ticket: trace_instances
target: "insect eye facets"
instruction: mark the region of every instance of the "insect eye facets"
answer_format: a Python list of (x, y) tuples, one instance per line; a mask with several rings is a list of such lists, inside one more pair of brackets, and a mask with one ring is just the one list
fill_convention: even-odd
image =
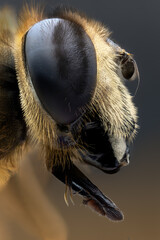
[(34, 25), (29, 31), (26, 36), (25, 47), (26, 62), (29, 72), (30, 78), (37, 96), (46, 112), (57, 122), (63, 124), (70, 124), (79, 118), (83, 114), (83, 110), (85, 107), (91, 100), (95, 90), (97, 77), (97, 67), (95, 50), (92, 42), (82, 27), (72, 22), (62, 19), (46, 19)]

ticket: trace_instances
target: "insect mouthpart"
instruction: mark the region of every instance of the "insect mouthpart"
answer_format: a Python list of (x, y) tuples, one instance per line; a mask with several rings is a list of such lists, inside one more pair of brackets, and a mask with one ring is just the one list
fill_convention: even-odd
[[(106, 173), (116, 173), (123, 166), (127, 165), (129, 162), (129, 148), (123, 139), (118, 139), (118, 140), (113, 137), (109, 137), (107, 133), (105, 132), (102, 124), (98, 116), (96, 116), (91, 120), (85, 123), (82, 121), (85, 119), (81, 119), (69, 125), (68, 127), (58, 124), (59, 134), (59, 140), (62, 141), (66, 140), (66, 142), (60, 142), (67, 147), (71, 146), (70, 144), (74, 142), (74, 149), (76, 149), (80, 155), (83, 162), (98, 168)], [(63, 167), (60, 165), (54, 166), (52, 169), (52, 174), (57, 178), (68, 186), (71, 191), (75, 194), (77, 193), (83, 197), (83, 204), (88, 206), (94, 210), (99, 214), (107, 217), (111, 220), (115, 221), (119, 221), (123, 219), (123, 214), (112, 201), (106, 196), (74, 165), (70, 154), (68, 157), (68, 163)], [(71, 134), (72, 139), (71, 143), (67, 137), (65, 140), (64, 136), (66, 134)], [(65, 197), (66, 200), (66, 194)]]
[(74, 194), (78, 193), (80, 195), (83, 197), (83, 204), (87, 205), (97, 212), (100, 215), (108, 217), (110, 220), (117, 221), (123, 220), (123, 214), (113, 202), (113, 201), (103, 194), (86, 176), (71, 162), (70, 161), (70, 165), (66, 165), (63, 169), (61, 165), (55, 166), (52, 170), (52, 174), (61, 181), (71, 188), (72, 188)]
[(92, 119), (93, 121), (86, 122), (79, 133), (78, 130), (72, 132), (75, 140), (78, 144), (79, 147), (78, 150), (81, 156), (82, 160), (86, 163), (98, 168), (106, 173), (111, 173), (109, 174), (115, 173), (119, 171), (121, 167), (126, 166), (129, 164), (130, 155), (129, 151), (129, 147), (127, 142), (128, 141), (123, 138), (119, 138), (114, 136), (110, 136), (104, 129), (104, 127), (100, 120), (98, 116)]

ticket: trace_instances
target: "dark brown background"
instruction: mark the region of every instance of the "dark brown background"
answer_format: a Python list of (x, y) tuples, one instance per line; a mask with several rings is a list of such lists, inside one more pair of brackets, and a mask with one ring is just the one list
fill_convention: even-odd
[[(126, 0), (81, 0), (53, 1), (49, 0), (44, 2), (50, 7), (61, 2), (73, 6), (81, 10), (90, 16), (105, 23), (113, 33), (112, 36), (120, 45), (128, 51), (134, 54), (139, 67), (141, 82), (138, 92), (134, 100), (139, 110), (139, 121), (140, 129), (132, 150), (132, 156), (130, 165), (115, 175), (106, 175), (99, 171), (90, 168), (87, 172), (88, 176), (112, 199), (116, 202), (119, 207), (124, 211), (125, 219), (122, 223), (113, 223), (104, 218), (98, 216), (80, 204), (80, 201), (75, 198), (76, 205), (67, 208), (63, 200), (64, 186), (58, 180), (50, 178), (50, 182), (48, 188), (50, 191), (50, 198), (53, 199), (55, 204), (61, 213), (67, 225), (69, 234), (68, 240), (78, 240), (82, 239), (87, 240), (152, 240), (160, 240), (160, 183), (159, 171), (160, 163), (160, 126), (160, 90), (160, 68), (159, 64), (160, 40), (160, 0), (154, 0), (150, 1), (142, 0), (136, 0), (132, 1)], [(6, 0), (4, 1), (0, 0), (0, 6), (8, 4), (18, 8), (22, 5), (20, 0)], [(130, 83), (132, 93), (136, 87), (136, 83)]]

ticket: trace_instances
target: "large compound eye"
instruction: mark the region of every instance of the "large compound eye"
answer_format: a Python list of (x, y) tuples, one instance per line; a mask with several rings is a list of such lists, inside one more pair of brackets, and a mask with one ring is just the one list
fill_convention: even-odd
[(35, 24), (28, 32), (26, 35), (25, 44), (25, 56), (27, 67), (33, 87), (40, 102), (43, 107), (51, 116), (56, 122), (63, 124), (70, 124), (82, 115), (85, 107), (91, 100), (95, 91), (97, 75), (96, 53), (92, 41), (81, 26), (75, 23), (62, 19), (54, 18), (56, 19), (47, 19)]

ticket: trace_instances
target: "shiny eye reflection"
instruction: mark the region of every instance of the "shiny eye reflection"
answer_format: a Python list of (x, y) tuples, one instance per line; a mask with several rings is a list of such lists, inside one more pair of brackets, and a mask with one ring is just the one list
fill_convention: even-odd
[(51, 19), (46, 19), (37, 23), (30, 29), (26, 35), (24, 47), (24, 52), (30, 78), (30, 81), (37, 96), (41, 104), (44, 108), (52, 117), (57, 122), (63, 124), (68, 124), (78, 119), (82, 114), (86, 106), (91, 100), (95, 90), (97, 77), (97, 72), (96, 53), (92, 41), (82, 27), (67, 20), (56, 18)]

